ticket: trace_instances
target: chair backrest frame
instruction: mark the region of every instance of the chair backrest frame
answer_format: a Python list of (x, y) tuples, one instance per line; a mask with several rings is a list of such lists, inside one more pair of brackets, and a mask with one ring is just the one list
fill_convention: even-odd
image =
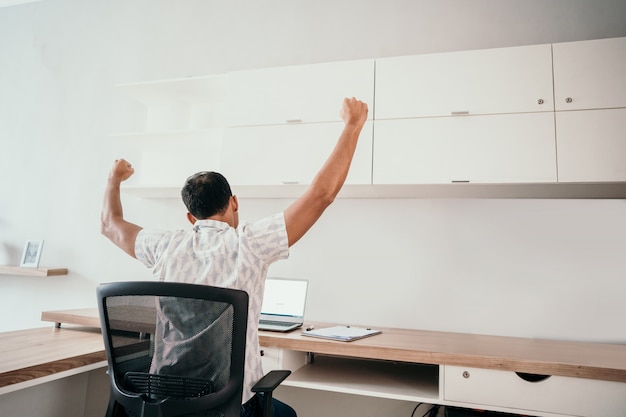
[[(204, 285), (154, 281), (127, 281), (100, 284), (97, 288), (97, 299), (102, 333), (106, 350), (111, 389), (108, 415), (118, 405), (138, 416), (155, 416), (164, 417), (175, 416), (219, 408), (225, 416), (239, 416), (242, 396), (248, 309), (248, 294), (244, 291)], [(232, 350), (230, 364), (230, 379), (223, 388), (214, 393), (192, 398), (179, 399), (175, 398), (167, 398), (156, 401), (148, 399), (140, 393), (133, 393), (118, 386), (112, 336), (109, 325), (110, 320), (107, 305), (107, 299), (122, 296), (134, 296), (177, 297), (207, 300), (233, 305)]]

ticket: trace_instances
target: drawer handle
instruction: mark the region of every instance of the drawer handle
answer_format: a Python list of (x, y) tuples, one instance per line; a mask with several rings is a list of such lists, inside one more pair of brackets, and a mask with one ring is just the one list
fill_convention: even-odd
[(451, 114), (453, 116), (469, 115), (469, 111), (452, 111)]
[(470, 377), (470, 373), (468, 371), (464, 371), (462, 374), (463, 378), (469, 379), (468, 378)]
[(529, 373), (515, 372), (520, 378), (526, 381), (535, 383), (536, 382), (540, 382), (545, 380), (549, 378), (551, 376), (549, 375), (537, 374)]
[(289, 124), (301, 123), (304, 121), (301, 119), (288, 119), (285, 121)]

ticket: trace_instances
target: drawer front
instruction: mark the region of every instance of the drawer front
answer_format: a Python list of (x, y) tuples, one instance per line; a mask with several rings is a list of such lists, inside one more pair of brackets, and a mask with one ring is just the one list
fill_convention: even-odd
[(266, 373), (272, 370), (288, 370), (295, 371), (307, 363), (307, 357), (304, 352), (294, 351), (268, 347), (262, 347), (262, 365), (264, 373)]
[(532, 382), (523, 379), (514, 372), (453, 366), (444, 366), (444, 400), (486, 406), (500, 407), (529, 412), (540, 412), (566, 414), (574, 416), (605, 417), (624, 417), (626, 408), (626, 383), (556, 376), (551, 376), (543, 380)]
[(264, 373), (267, 373), (273, 370), (281, 369), (281, 350), (277, 348), (270, 348), (264, 347), (261, 349), (262, 355), (262, 368)]

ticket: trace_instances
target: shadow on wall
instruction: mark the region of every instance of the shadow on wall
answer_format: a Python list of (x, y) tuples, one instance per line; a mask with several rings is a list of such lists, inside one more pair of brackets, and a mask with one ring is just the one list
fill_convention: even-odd
[[(18, 247), (7, 242), (2, 242), (2, 246), (0, 252), (0, 264), (15, 265), (19, 265), (21, 259), (23, 248), (22, 246)], [(0, 219), (0, 227), (2, 224), (2, 219)]]

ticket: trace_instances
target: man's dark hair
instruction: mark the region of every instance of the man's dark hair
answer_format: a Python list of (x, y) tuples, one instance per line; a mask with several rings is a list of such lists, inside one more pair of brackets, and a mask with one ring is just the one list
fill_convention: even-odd
[(211, 172), (206, 171), (199, 172), (189, 177), (181, 191), (182, 199), (187, 209), (195, 218), (200, 220), (208, 218), (216, 214), (224, 212), (228, 206), (230, 198), (232, 195), (231, 189), (225, 177), (216, 172)]

